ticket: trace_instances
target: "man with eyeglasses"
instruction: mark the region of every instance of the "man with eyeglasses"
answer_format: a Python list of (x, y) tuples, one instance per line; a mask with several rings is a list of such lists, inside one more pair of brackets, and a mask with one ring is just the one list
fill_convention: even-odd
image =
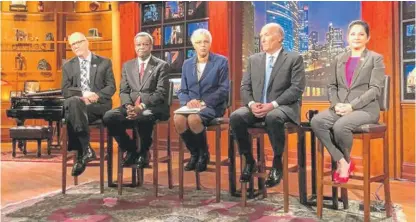
[(68, 150), (78, 150), (77, 160), (72, 169), (72, 176), (78, 176), (84, 172), (86, 167), (86, 163), (96, 159), (96, 154), (89, 144), (90, 140), (89, 128), (88, 124), (102, 118), (105, 112), (112, 108), (112, 97), (116, 90), (114, 77), (111, 60), (92, 53), (89, 49), (89, 43), (84, 34), (76, 32), (69, 36), (68, 41), (75, 56), (63, 65), (62, 88), (63, 95), (65, 98), (64, 106), (65, 110), (65, 119), (67, 123), (68, 137)]
[(196, 53), (193, 57), (186, 60), (183, 65), (182, 72), (181, 85), (178, 94), (180, 104), (189, 108), (200, 108), (199, 112), (195, 114), (175, 114), (174, 119), (175, 128), (177, 132), (182, 138), (191, 154), (190, 160), (184, 168), (185, 172), (194, 170), (198, 172), (206, 171), (210, 158), (206, 133), (206, 126), (215, 118), (223, 116), (227, 106), (229, 90), (229, 86), (228, 59), (221, 55), (210, 52), (212, 37), (210, 32), (205, 29), (196, 29), (191, 36), (191, 41)]
[[(105, 113), (103, 120), (108, 129), (109, 134), (115, 138), (123, 152), (127, 152), (123, 160), (122, 166), (128, 166), (135, 165), (139, 168), (145, 168), (149, 167), (149, 156), (148, 152), (152, 142), (152, 138), (153, 126), (157, 120), (167, 120), (170, 116), (169, 111), (168, 98), (169, 78), (168, 80), (169, 68), (168, 63), (152, 55), (151, 52), (153, 48), (153, 39), (151, 35), (145, 32), (140, 32), (135, 36), (134, 41), (135, 49), (137, 57), (123, 64), (120, 91), (121, 106)], [(131, 139), (126, 132), (126, 128), (134, 125), (138, 126), (140, 141), (140, 150), (137, 149), (135, 141)]]

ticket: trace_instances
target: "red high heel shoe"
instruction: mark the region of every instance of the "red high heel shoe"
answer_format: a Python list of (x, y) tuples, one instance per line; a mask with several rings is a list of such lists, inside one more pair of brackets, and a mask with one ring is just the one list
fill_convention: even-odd
[(342, 184), (347, 183), (349, 179), (349, 176), (352, 175), (355, 169), (355, 165), (354, 162), (350, 161), (350, 165), (348, 171), (349, 173), (347, 177), (340, 177), (338, 173), (338, 176), (336, 180), (334, 180), (335, 183)]

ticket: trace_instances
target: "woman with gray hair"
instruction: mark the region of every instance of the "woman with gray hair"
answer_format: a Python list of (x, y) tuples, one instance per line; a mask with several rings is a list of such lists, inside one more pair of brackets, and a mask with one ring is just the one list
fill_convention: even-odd
[(209, 31), (205, 29), (198, 29), (193, 32), (191, 38), (192, 44), (196, 52), (194, 56), (185, 61), (182, 68), (181, 86), (178, 95), (181, 105), (190, 108), (200, 108), (199, 113), (193, 114), (175, 114), (174, 121), (176, 130), (180, 135), (191, 153), (191, 158), (185, 167), (186, 171), (194, 170), (198, 172), (206, 171), (208, 162), (210, 161), (205, 128), (213, 119), (224, 115), (227, 104), (227, 97), (229, 89), (228, 68), (228, 60), (223, 56), (210, 52), (212, 37)]

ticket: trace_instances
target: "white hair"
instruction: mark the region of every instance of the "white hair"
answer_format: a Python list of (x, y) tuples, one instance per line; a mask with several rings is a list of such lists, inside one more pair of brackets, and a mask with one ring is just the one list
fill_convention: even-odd
[(210, 43), (212, 43), (212, 37), (211, 33), (208, 30), (202, 28), (195, 30), (192, 34), (191, 38), (191, 42), (194, 43), (195, 38), (200, 35), (204, 35), (208, 37)]
[(284, 30), (280, 24), (276, 23), (270, 23), (266, 24), (263, 28), (266, 27), (273, 27), (277, 28), (279, 32), (283, 39), (284, 39), (285, 35), (285, 34)]
[(145, 32), (139, 32), (134, 38), (135, 41), (138, 37), (147, 37), (150, 39), (152, 46), (153, 44), (153, 38), (149, 33)]

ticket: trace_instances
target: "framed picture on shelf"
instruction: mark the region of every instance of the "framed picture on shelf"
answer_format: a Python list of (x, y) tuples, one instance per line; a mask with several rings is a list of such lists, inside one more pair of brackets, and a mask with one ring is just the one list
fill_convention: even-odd
[(193, 57), (195, 54), (195, 50), (193, 49), (187, 49), (186, 52), (186, 57), (187, 59)]
[(200, 21), (202, 22), (198, 22), (188, 23), (187, 26), (187, 44), (190, 46), (192, 46), (191, 37), (194, 31), (201, 28), (209, 30), (208, 29), (208, 22), (206, 21)]
[(415, 61), (411, 61), (409, 62), (403, 62), (402, 73), (403, 73), (402, 82), (402, 100), (405, 101), (415, 102), (416, 84), (416, 76)]
[(152, 53), (151, 54), (156, 57), (163, 60), (165, 58), (162, 58), (162, 52), (160, 51), (152, 51)]
[(170, 72), (173, 73), (181, 73), (181, 71), (184, 60), (183, 50), (182, 49), (178, 50), (164, 51), (164, 60), (170, 64)]
[(404, 22), (402, 28), (402, 34), (403, 54), (403, 58), (404, 60), (409, 59), (414, 59), (415, 57), (416, 50), (415, 49), (415, 35), (416, 31), (415, 27), (415, 23), (414, 21), (410, 21), (408, 22)]
[(178, 98), (178, 91), (180, 90), (181, 84), (181, 78), (170, 78), (169, 81), (173, 83), (173, 98)]
[(184, 25), (182, 24), (178, 25), (168, 25), (164, 27), (164, 46), (167, 47), (179, 47), (183, 46), (184, 42)]
[(148, 33), (153, 37), (153, 48), (156, 49), (160, 49), (161, 47), (162, 41), (162, 37), (161, 28), (159, 27), (148, 27), (141, 30)]
[(159, 2), (155, 3), (150, 3), (142, 4), (142, 25), (148, 25), (161, 23), (162, 15), (162, 2)]
[(207, 16), (207, 2), (205, 1), (189, 1), (187, 7), (187, 19), (195, 19), (206, 18)]
[(185, 16), (185, 4), (184, 2), (176, 1), (167, 1), (163, 3), (165, 4), (164, 11), (164, 22), (170, 22), (183, 20)]
[(413, 1), (405, 1), (401, 2), (402, 18), (402, 20), (413, 19), (415, 18), (415, 2)]

